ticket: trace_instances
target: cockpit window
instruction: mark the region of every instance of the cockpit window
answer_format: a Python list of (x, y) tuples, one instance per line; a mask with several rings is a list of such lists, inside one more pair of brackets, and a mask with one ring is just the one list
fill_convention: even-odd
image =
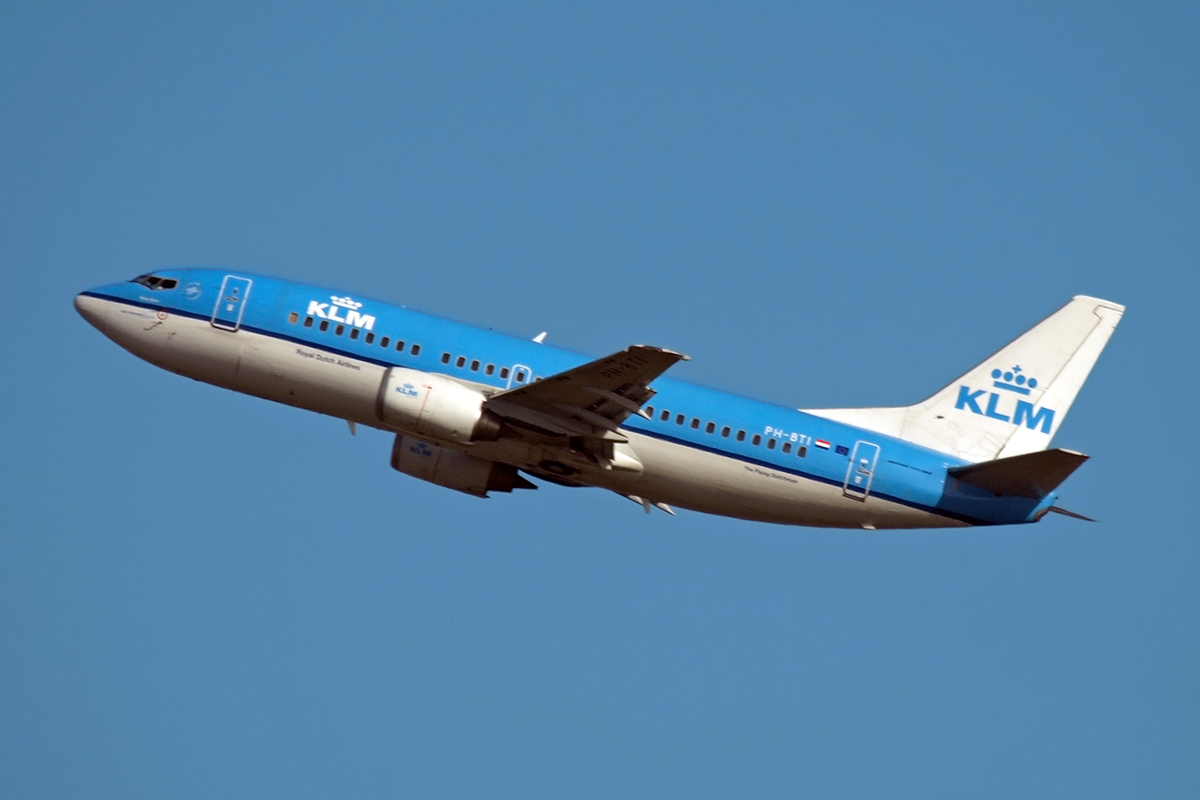
[(146, 274), (137, 277), (133, 281), (153, 290), (170, 290), (176, 288), (178, 284), (177, 279), (164, 278), (151, 274)]

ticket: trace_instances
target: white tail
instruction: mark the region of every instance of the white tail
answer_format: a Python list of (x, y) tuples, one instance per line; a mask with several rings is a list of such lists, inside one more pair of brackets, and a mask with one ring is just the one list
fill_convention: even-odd
[(1122, 315), (1125, 307), (1101, 299), (1079, 296), (960, 378), (925, 401), (912, 406), (892, 408), (805, 410), (812, 414), (875, 431), (976, 462), (1046, 450)]

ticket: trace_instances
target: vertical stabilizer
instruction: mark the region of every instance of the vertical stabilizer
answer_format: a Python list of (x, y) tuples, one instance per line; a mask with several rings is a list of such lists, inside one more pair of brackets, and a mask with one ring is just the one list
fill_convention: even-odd
[(920, 404), (894, 408), (808, 410), (813, 414), (879, 432), (976, 462), (1046, 450), (1125, 310), (1121, 305), (1091, 297), (1079, 296), (954, 382)]

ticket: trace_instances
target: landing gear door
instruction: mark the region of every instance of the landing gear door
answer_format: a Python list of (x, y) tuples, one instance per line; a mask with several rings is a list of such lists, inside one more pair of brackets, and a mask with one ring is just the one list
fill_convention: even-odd
[(250, 293), (252, 283), (250, 279), (230, 275), (225, 277), (214, 308), (211, 324), (215, 327), (226, 330), (235, 331), (239, 329), (247, 300)]
[(880, 451), (879, 446), (869, 442), (857, 441), (851, 455), (843, 488), (845, 496), (864, 502), (869, 494)]

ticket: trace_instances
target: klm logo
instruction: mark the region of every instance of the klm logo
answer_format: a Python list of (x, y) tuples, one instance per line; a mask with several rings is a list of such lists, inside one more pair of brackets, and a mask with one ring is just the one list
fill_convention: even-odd
[(985, 389), (974, 390), (961, 384), (954, 408), (1019, 426), (1023, 424), (1028, 428), (1049, 434), (1052, 428), (1055, 411), (1048, 408), (1036, 408), (1033, 403), (1011, 396), (1015, 395), (1028, 397), (1033, 389), (1038, 388), (1037, 378), (1026, 378), (1018, 365), (1007, 371), (993, 369), (991, 375), (994, 380), (992, 388), (1008, 394), (1003, 394)]
[(395, 393), (410, 397), (419, 397), (419, 392), (412, 383), (408, 382), (395, 388)]
[[(330, 296), (331, 303), (322, 303), (315, 301), (310, 301), (306, 314), (322, 319), (327, 319), (371, 331), (376, 320), (374, 316), (359, 313), (363, 303), (354, 301), (351, 297)], [(339, 308), (344, 310), (344, 317), (338, 315)]]

